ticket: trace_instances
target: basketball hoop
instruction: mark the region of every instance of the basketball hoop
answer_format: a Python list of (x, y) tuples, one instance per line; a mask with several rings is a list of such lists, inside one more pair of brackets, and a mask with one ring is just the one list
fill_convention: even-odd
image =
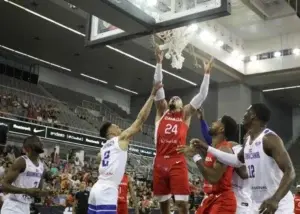
[(171, 65), (172, 67), (177, 69), (181, 69), (185, 58), (182, 56), (182, 52), (188, 44), (194, 35), (196, 34), (198, 27), (196, 24), (193, 24), (189, 26), (186, 26), (162, 32), (156, 34), (159, 38), (163, 40), (164, 44), (160, 45), (159, 46), (160, 50), (166, 50), (168, 51), (164, 54), (167, 59), (171, 59)]

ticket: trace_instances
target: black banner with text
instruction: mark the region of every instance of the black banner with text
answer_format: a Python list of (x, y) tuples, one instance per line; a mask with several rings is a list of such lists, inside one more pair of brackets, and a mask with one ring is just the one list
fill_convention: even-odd
[[(0, 123), (8, 127), (9, 132), (26, 135), (35, 135), (47, 139), (65, 142), (98, 147), (102, 147), (103, 143), (105, 143), (105, 139), (95, 136), (93, 136), (81, 133), (64, 130), (52, 127), (45, 126), (18, 120), (7, 118), (0, 117)], [(154, 157), (156, 153), (155, 154), (155, 149), (141, 146), (134, 145), (130, 145), (129, 152), (139, 155), (150, 157)]]

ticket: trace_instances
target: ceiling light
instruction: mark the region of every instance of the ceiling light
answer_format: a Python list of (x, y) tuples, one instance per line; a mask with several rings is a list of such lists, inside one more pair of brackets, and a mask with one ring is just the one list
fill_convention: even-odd
[(2, 45), (0, 45), (0, 48), (2, 48), (6, 50), (10, 51), (19, 55), (21, 55), (34, 60), (47, 64), (51, 66), (59, 68), (64, 70), (71, 71), (71, 69), (58, 65), (54, 63), (52, 63), (48, 61), (41, 59), (25, 53), (12, 49)]
[(231, 53), (233, 57), (237, 57), (239, 55), (239, 51), (237, 50), (233, 50)]
[(218, 47), (222, 47), (224, 44), (224, 42), (220, 40), (219, 39), (216, 43), (217, 48)]
[(196, 24), (192, 24), (188, 26), (187, 31), (192, 32), (194, 32), (198, 30), (198, 25)]
[(72, 32), (82, 36), (84, 36), (86, 35), (82, 33), (66, 26), (53, 20), (42, 15), (26, 8), (9, 0), (4, 0), (4, 1), (17, 7), (21, 9), (26, 11), (27, 12), (39, 17), (43, 19), (59, 26)]
[(199, 35), (202, 40), (206, 42), (214, 43), (216, 40), (215, 36), (213, 35), (209, 32), (205, 30), (201, 32), (200, 35)]
[(245, 55), (241, 54), (237, 57), (242, 61), (245, 59)]
[(148, 6), (152, 6), (152, 7), (156, 5), (157, 4), (157, 0), (147, 0), (147, 2)]
[(296, 48), (292, 50), (292, 53), (296, 55), (299, 55), (300, 53), (300, 49), (298, 48)]
[[(157, 67), (153, 65), (132, 55), (125, 52), (119, 49), (113, 47), (109, 45), (106, 45), (106, 47), (119, 53), (126, 56), (139, 62), (149, 66), (153, 68), (155, 68)], [(170, 72), (164, 69), (162, 69), (163, 72), (168, 74), (174, 77), (190, 84), (194, 86), (198, 85), (197, 84), (184, 78)]]
[(273, 91), (286, 90), (291, 89), (300, 88), (300, 85), (295, 85), (297, 86), (291, 86), (278, 88), (268, 89), (263, 90), (263, 92), (269, 92)]
[[(66, 26), (53, 20), (35, 12), (28, 9), (9, 0), (5, 0), (5, 2), (9, 3), (32, 14), (39, 17), (43, 19), (59, 26), (68, 30), (81, 36), (85, 37), (86, 35), (80, 32)], [(131, 55), (118, 49), (108, 45), (106, 45), (106, 47), (117, 52), (126, 56), (137, 61), (154, 68), (156, 68), (157, 67), (145, 61)], [(174, 77), (190, 84), (194, 86), (198, 85), (197, 84), (184, 78), (170, 72), (163, 69), (162, 71)], [(71, 71), (70, 68), (69, 70)], [(55, 65), (54, 63), (53, 65)], [(67, 70), (66, 68), (65, 70)]]
[(281, 56), (281, 52), (277, 51), (275, 52), (274, 53), (274, 57), (280, 57)]
[(131, 92), (129, 93), (136, 94), (137, 96), (138, 93), (134, 91), (127, 89), (117, 85), (115, 85), (115, 87), (124, 91)]
[(256, 56), (252, 56), (250, 57), (250, 61), (256, 61), (257, 60), (257, 56), (255, 55)]
[(97, 78), (87, 75), (83, 73), (80, 74), (80, 75), (93, 80), (106, 84), (109, 82), (102, 80), (101, 80)]

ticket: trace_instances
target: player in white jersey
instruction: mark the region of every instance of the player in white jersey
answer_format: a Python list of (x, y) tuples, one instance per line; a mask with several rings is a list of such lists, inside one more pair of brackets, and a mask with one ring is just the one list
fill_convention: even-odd
[(100, 128), (100, 136), (107, 139), (100, 152), (100, 160), (98, 181), (93, 186), (90, 193), (89, 200), (88, 214), (103, 214), (105, 213), (116, 214), (117, 209), (118, 191), (118, 187), (120, 184), (124, 174), (127, 160), (127, 153), (129, 142), (133, 136), (141, 130), (143, 124), (148, 117), (151, 110), (156, 92), (162, 85), (159, 83), (154, 85), (150, 96), (139, 113), (136, 119), (130, 127), (123, 131), (116, 125), (109, 122), (107, 122)]
[(295, 177), (295, 173), (293, 165), (282, 140), (278, 135), (265, 127), (270, 119), (271, 113), (265, 104), (261, 103), (257, 103), (250, 106), (244, 115), (243, 124), (249, 135), (242, 150), (236, 155), (225, 153), (208, 146), (203, 142), (199, 142), (198, 147), (211, 153), (217, 157), (219, 161), (225, 164), (233, 166), (240, 166), (244, 163), (246, 164), (248, 171), (250, 183), (252, 190), (253, 209), (255, 213), (274, 214), (290, 214), (294, 213), (294, 203), (292, 193), (290, 192), (290, 188)]
[(3, 192), (9, 193), (6, 198), (1, 209), (1, 214), (30, 214), (30, 205), (33, 201), (33, 197), (45, 196), (53, 193), (53, 191), (47, 190), (42, 190), (44, 169), (43, 163), (39, 160), (39, 155), (44, 152), (43, 150), (43, 146), (39, 138), (35, 136), (30, 136), (24, 140), (23, 146), (27, 154), (18, 158), (8, 170), (3, 180), (2, 184)]

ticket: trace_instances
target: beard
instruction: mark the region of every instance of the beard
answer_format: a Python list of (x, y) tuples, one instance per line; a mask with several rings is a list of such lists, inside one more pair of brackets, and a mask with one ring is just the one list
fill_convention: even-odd
[(210, 128), (209, 129), (208, 134), (211, 136), (215, 136), (216, 135), (216, 131), (214, 129)]
[(171, 111), (176, 110), (176, 105), (175, 104), (171, 104), (170, 103), (169, 108)]
[(44, 153), (44, 149), (39, 147), (35, 147), (37, 148), (34, 148), (34, 152), (38, 154), (40, 154)]

